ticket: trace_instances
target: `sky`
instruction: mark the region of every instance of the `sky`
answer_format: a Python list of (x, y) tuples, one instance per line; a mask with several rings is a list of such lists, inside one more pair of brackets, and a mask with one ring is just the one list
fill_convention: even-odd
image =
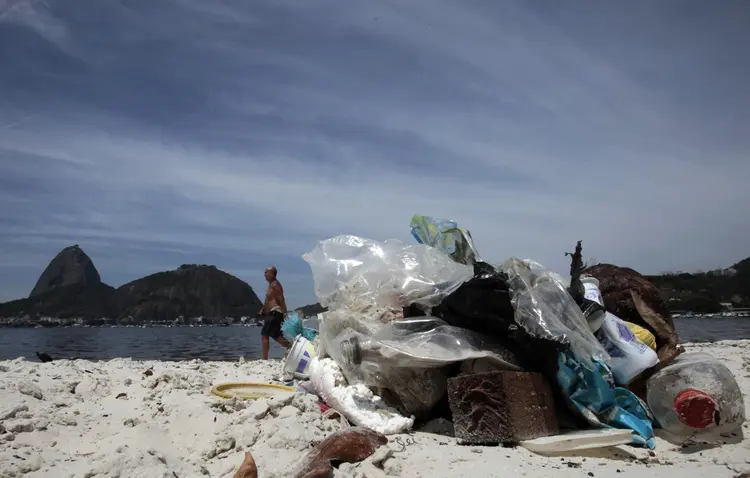
[(310, 268), (301, 256), (321, 240), (342, 234), (413, 242), (408, 225), (414, 213), (452, 219), (471, 231), (482, 258), (495, 263), (510, 257), (532, 258), (563, 274), (570, 264), (564, 254), (582, 239), (584, 258), (631, 267), (643, 273), (723, 269), (750, 255), (750, 188), (750, 28), (750, 3), (744, 0), (568, 1), (412, 0), (408, 1), (198, 0), (125, 1), (105, 0), (0, 0), (0, 301), (26, 297), (44, 268), (61, 248), (78, 243), (93, 260), (105, 283), (115, 286), (185, 263), (210, 263), (250, 283), (260, 296), (264, 290), (263, 268), (276, 264), (290, 306), (316, 302)]

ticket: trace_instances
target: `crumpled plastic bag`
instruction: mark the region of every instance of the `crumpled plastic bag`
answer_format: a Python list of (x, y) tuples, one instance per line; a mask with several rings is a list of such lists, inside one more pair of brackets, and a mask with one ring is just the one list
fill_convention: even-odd
[(410, 226), (412, 235), (419, 243), (424, 244), (440, 249), (458, 263), (472, 265), (481, 259), (468, 229), (459, 228), (455, 221), (426, 216), (414, 215), (411, 221)]
[(646, 404), (630, 391), (624, 388), (616, 387), (612, 372), (603, 362), (595, 361), (593, 369), (584, 365), (570, 354), (560, 353), (558, 363), (557, 382), (569, 404), (591, 425), (600, 428), (610, 428), (629, 429), (633, 431), (633, 444), (647, 447), (653, 449), (655, 445), (653, 427), (653, 418)]
[(442, 397), (446, 391), (446, 377), (442, 369), (447, 365), (468, 360), (485, 359), (498, 370), (520, 370), (518, 358), (491, 338), (463, 328), (451, 326), (436, 317), (420, 317), (401, 319), (396, 311), (374, 309), (370, 315), (342, 309), (324, 313), (320, 326), (320, 334), (323, 351), (337, 362), (349, 383), (361, 383), (379, 389), (379, 394), (405, 414), (421, 415), (428, 412)]
[(411, 245), (395, 240), (381, 242), (349, 235), (342, 235), (319, 242), (314, 250), (304, 255), (303, 259), (310, 265), (313, 275), (316, 295), (323, 306), (332, 309), (344, 307), (356, 309), (374, 305), (385, 307), (401, 308), (413, 303), (421, 304), (428, 307), (439, 304), (440, 300), (473, 276), (472, 268), (454, 261), (440, 250), (423, 244)]
[(509, 287), (511, 292), (511, 300), (515, 310), (515, 321), (531, 335), (568, 344), (574, 356), (583, 363), (593, 367), (592, 358), (607, 361), (609, 356), (603, 347), (592, 333), (582, 311), (565, 287), (557, 274), (548, 270), (539, 263), (512, 258), (501, 265), (500, 269), (507, 274)]

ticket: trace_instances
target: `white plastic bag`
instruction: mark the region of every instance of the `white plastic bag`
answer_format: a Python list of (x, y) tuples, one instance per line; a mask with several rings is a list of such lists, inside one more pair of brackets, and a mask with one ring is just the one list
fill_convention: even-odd
[(331, 309), (346, 307), (353, 309), (370, 305), (399, 308), (415, 303), (430, 306), (436, 305), (447, 295), (473, 276), (473, 268), (456, 262), (440, 250), (423, 244), (409, 245), (397, 240), (381, 242), (349, 235), (342, 235), (319, 242), (314, 250), (302, 256), (310, 266), (313, 274), (316, 295), (322, 305)]
[(387, 435), (403, 433), (411, 428), (414, 422), (414, 417), (405, 417), (401, 415), (394, 409), (386, 405), (379, 396), (375, 395), (372, 391), (362, 384), (351, 385), (347, 383), (338, 366), (332, 359), (316, 359), (310, 363), (311, 375), (311, 381), (317, 394), (332, 408), (336, 410), (357, 426), (363, 426)]

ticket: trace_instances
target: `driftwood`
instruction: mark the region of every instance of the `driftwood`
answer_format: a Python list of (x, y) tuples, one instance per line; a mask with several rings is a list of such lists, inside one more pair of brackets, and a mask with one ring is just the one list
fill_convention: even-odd
[(570, 285), (568, 289), (571, 295), (578, 304), (582, 303), (585, 294), (585, 290), (580, 278), (584, 269), (584, 265), (582, 255), (582, 241), (578, 240), (576, 245), (575, 252), (573, 253), (566, 252), (565, 255), (571, 257), (570, 276)]

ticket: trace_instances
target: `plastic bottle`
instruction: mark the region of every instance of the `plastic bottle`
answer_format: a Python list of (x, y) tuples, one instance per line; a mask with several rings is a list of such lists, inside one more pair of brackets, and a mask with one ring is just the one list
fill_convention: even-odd
[(607, 312), (600, 328), (596, 331), (595, 335), (610, 356), (608, 364), (614, 376), (615, 382), (619, 385), (626, 385), (647, 369), (656, 365), (659, 361), (656, 352), (642, 342), (635, 336), (626, 323), (613, 314)]
[(740, 427), (745, 419), (745, 409), (742, 393), (731, 371), (717, 359), (709, 354), (693, 352), (680, 355), (672, 363), (656, 373), (647, 381), (647, 401), (658, 425), (675, 437), (686, 439), (697, 435), (718, 434), (729, 432)]
[(581, 282), (583, 285), (585, 290), (584, 295), (585, 298), (593, 301), (598, 303), (599, 305), (604, 306), (603, 298), (601, 292), (599, 288), (600, 285), (599, 280), (592, 276), (581, 276)]
[(589, 327), (592, 332), (597, 332), (604, 322), (606, 317), (602, 295), (599, 289), (599, 281), (595, 278), (591, 276), (581, 276), (581, 282), (584, 288), (584, 299), (589, 301), (587, 305), (582, 306)]

